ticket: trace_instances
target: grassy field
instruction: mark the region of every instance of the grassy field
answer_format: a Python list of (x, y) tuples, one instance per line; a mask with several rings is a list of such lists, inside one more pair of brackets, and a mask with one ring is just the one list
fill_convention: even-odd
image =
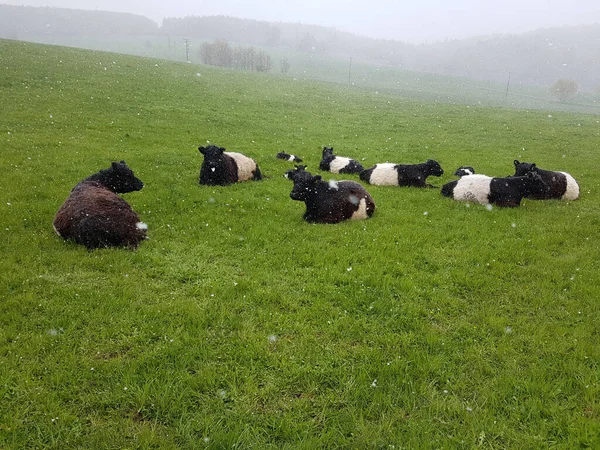
[[(0, 448), (106, 448), (424, 449), (428, 448), (547, 449), (599, 448), (600, 444), (600, 314), (598, 305), (600, 220), (600, 120), (599, 116), (419, 102), (388, 93), (267, 75), (230, 72), (197, 65), (0, 40), (0, 164), (1, 269), (0, 290)], [(366, 167), (379, 162), (417, 163), (434, 157), (447, 172), (433, 183), (440, 187), (458, 166), (470, 163), (478, 172), (502, 177), (513, 173), (513, 160), (533, 161), (543, 168), (567, 171), (580, 181), (582, 198), (574, 202), (524, 200), (520, 209), (488, 209), (443, 198), (437, 189), (368, 187), (378, 206), (371, 220), (314, 226), (302, 221), (304, 205), (289, 198), (291, 183), (282, 176), (291, 164), (274, 158), (279, 150), (299, 154), (316, 174), (323, 145), (332, 145), (338, 154), (362, 160)], [(53, 215), (78, 181), (122, 158), (147, 185), (142, 191), (123, 195), (149, 226), (149, 239), (136, 250), (88, 250), (57, 238), (52, 229)], [(202, 159), (196, 147), (208, 141), (255, 158), (268, 179), (225, 187), (198, 186), (197, 179)]]
[[(529, 110), (546, 110), (584, 114), (600, 114), (600, 97), (599, 93), (579, 92), (565, 102), (559, 102), (550, 91), (550, 86), (535, 86), (525, 77), (513, 72), (509, 81), (497, 82), (407, 70), (403, 68), (376, 64), (371, 62), (345, 58), (324, 53), (309, 53), (286, 47), (263, 47), (262, 50), (271, 56), (273, 73), (280, 73), (282, 59), (286, 58), (290, 62), (289, 76), (302, 81), (316, 81), (354, 87), (387, 95), (392, 95), (421, 102), (459, 104), (480, 107), (498, 107)], [(200, 47), (203, 41), (199, 39), (188, 40), (189, 48), (187, 53), (184, 42), (188, 36), (103, 37), (49, 36), (28, 36), (31, 41), (45, 44), (62, 45), (100, 51), (107, 51), (184, 62), (187, 55), (192, 63), (201, 64)]]

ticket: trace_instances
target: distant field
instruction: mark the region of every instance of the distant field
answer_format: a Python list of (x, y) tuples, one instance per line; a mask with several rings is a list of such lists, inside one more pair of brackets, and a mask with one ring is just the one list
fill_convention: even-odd
[[(517, 74), (506, 74), (506, 83), (501, 83), (429, 73), (411, 71), (398, 67), (383, 66), (363, 61), (336, 56), (322, 53), (308, 53), (285, 47), (267, 47), (260, 49), (271, 55), (274, 74), (280, 73), (282, 59), (286, 58), (290, 63), (289, 76), (298, 79), (319, 81), (357, 87), (378, 93), (426, 102), (463, 104), (474, 106), (545, 110), (590, 114), (600, 114), (600, 95), (581, 91), (564, 103), (558, 102), (549, 90), (550, 86), (533, 86), (525, 84)], [(199, 52), (202, 39), (188, 39), (188, 50), (183, 42), (187, 36), (108, 37), (40, 36), (30, 38), (35, 42), (106, 51), (185, 62), (187, 57), (194, 63), (201, 63)]]
[[(333, 448), (421, 449), (432, 448), (598, 448), (600, 444), (600, 364), (598, 295), (600, 250), (600, 117), (544, 110), (514, 110), (410, 99), (385, 89), (318, 82), (276, 74), (259, 75), (108, 53), (0, 40), (0, 138), (2, 239), (0, 245), (0, 449), (53, 448), (243, 448), (300, 449)], [(292, 164), (274, 158), (279, 150), (301, 155), (316, 174), (322, 146), (333, 145), (337, 154), (362, 160), (366, 167), (379, 162), (416, 163), (435, 158), (447, 172), (432, 184), (446, 184), (457, 166), (470, 163), (478, 172), (502, 177), (513, 173), (513, 159), (534, 162), (544, 168), (567, 171), (580, 181), (582, 197), (574, 202), (524, 200), (520, 209), (488, 209), (443, 198), (437, 190), (367, 186), (378, 207), (371, 220), (333, 225), (310, 225), (302, 220), (304, 205), (289, 198), (291, 183), (282, 176)], [(87, 250), (57, 238), (52, 229), (53, 216), (76, 182), (122, 158), (147, 185), (142, 191), (123, 195), (149, 226), (149, 239), (136, 250)], [(198, 186), (197, 181), (202, 158), (196, 147), (208, 141), (255, 158), (268, 179), (225, 187)]]

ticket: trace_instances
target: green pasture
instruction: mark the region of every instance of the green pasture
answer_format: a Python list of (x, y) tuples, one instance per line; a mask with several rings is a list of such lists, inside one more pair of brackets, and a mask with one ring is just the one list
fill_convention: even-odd
[[(381, 94), (392, 95), (421, 102), (458, 104), (479, 107), (498, 107), (528, 110), (542, 110), (589, 114), (600, 114), (600, 94), (581, 91), (564, 102), (559, 102), (550, 90), (550, 86), (533, 85), (531, 80), (518, 73), (506, 73), (506, 80), (501, 83), (468, 77), (469, 67), (465, 68), (465, 77), (447, 76), (442, 74), (407, 70), (403, 67), (395, 67), (327, 53), (301, 51), (294, 48), (282, 47), (264, 47), (259, 49), (271, 56), (273, 74), (281, 74), (281, 63), (286, 58), (290, 65), (287, 75), (296, 80), (317, 81), (339, 85), (343, 88), (351, 86)], [(200, 48), (204, 40), (187, 36), (99, 36), (31, 35), (26, 39), (41, 43), (120, 53), (183, 62), (188, 58), (194, 64), (201, 63)], [(444, 68), (436, 68), (443, 73)], [(235, 45), (245, 43), (229, 43)]]
[[(513, 110), (409, 99), (397, 93), (280, 75), (241, 73), (198, 65), (13, 41), (0, 41), (0, 234), (0, 449), (151, 449), (363, 449), (567, 449), (600, 447), (600, 275), (600, 116), (540, 110)], [(446, 173), (429, 181), (440, 188), (459, 165), (473, 165), (477, 172), (495, 176), (512, 175), (514, 158), (572, 174), (581, 184), (581, 199), (573, 202), (524, 200), (519, 209), (499, 209), (459, 203), (441, 196), (439, 190), (366, 186), (378, 206), (371, 220), (314, 226), (303, 221), (304, 204), (290, 200), (291, 182), (282, 176), (293, 165), (274, 157), (279, 150), (297, 154), (326, 179), (342, 179), (317, 169), (324, 144), (369, 166), (379, 162), (417, 163), (433, 157)], [(135, 251), (112, 249), (91, 251), (58, 238), (51, 227), (54, 214), (78, 180), (123, 159), (146, 184), (142, 191), (123, 195), (149, 226), (149, 238)], [(207, 141), (255, 158), (267, 179), (222, 188), (197, 185), (202, 158), (196, 148)]]

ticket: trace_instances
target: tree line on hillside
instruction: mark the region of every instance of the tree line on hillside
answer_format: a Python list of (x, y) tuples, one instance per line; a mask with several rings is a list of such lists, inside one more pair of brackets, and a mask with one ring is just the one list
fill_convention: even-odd
[(29, 36), (50, 34), (67, 35), (104, 35), (177, 36), (208, 41), (224, 41), (232, 45), (253, 45), (261, 48), (264, 52), (273, 47), (294, 49), (302, 52), (317, 53), (411, 70), (500, 82), (505, 82), (510, 75), (513, 83), (546, 86), (550, 89), (560, 79), (572, 80), (582, 90), (595, 91), (600, 87), (600, 24), (539, 30), (521, 35), (498, 35), (415, 45), (399, 41), (368, 38), (322, 26), (293, 23), (277, 23), (221, 16), (170, 18), (164, 19), (161, 26), (140, 15), (52, 8), (40, 8), (0, 5), (0, 37), (25, 40)]
[(589, 90), (597, 90), (600, 86), (600, 24), (544, 29), (520, 35), (497, 35), (416, 45), (398, 41), (367, 38), (323, 26), (283, 23), (276, 23), (220, 16), (212, 17), (191, 17), (164, 19), (161, 29), (163, 33), (173, 33), (184, 29), (186, 34), (203, 39), (223, 39), (228, 41), (248, 43), (266, 47), (275, 46), (287, 47), (307, 52), (328, 54), (413, 70), (492, 81), (505, 82), (510, 74), (514, 82), (521, 84), (545, 85), (552, 89), (553, 83), (560, 79), (573, 80), (577, 85)]
[(4, 5), (0, 5), (0, 37), (15, 39), (27, 38), (31, 36), (56, 35), (70, 36), (127, 35), (154, 35), (160, 33), (158, 25), (153, 21), (143, 16), (133, 14), (102, 11), (89, 11), (48, 7), (31, 7)]
[(232, 47), (226, 40), (219, 40), (212, 43), (204, 42), (200, 45), (199, 56), (204, 64), (246, 71), (269, 72), (272, 67), (271, 59), (268, 54), (253, 47), (246, 47), (237, 45)]

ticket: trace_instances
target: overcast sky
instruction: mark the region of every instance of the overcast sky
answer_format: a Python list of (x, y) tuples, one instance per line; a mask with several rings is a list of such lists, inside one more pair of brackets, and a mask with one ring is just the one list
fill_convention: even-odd
[(520, 33), (543, 27), (600, 23), (600, 0), (388, 0), (172, 0), (0, 0), (0, 3), (31, 6), (46, 6), (126, 12), (141, 14), (160, 23), (164, 17), (182, 17), (190, 15), (223, 15), (269, 21), (296, 22), (328, 26), (366, 36), (414, 42), (433, 41), (496, 33)]

